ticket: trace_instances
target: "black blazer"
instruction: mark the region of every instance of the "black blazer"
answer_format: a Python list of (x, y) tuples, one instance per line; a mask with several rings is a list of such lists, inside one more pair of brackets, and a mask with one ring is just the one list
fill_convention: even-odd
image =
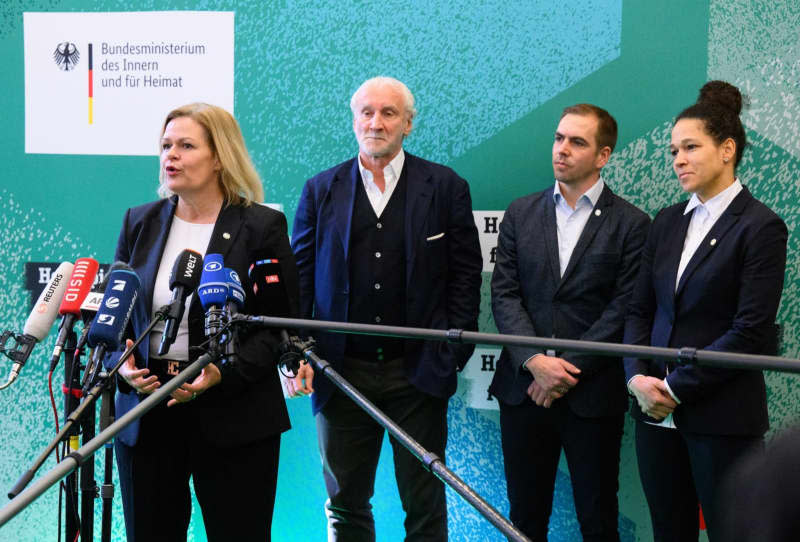
[[(236, 367), (222, 365), (222, 382), (201, 395), (191, 405), (207, 423), (203, 423), (203, 437), (217, 446), (234, 446), (262, 439), (287, 430), (290, 426), (282, 391), (276, 368), (278, 338), (275, 332), (265, 329), (255, 329), (240, 334), (240, 356)], [(283, 277), (292, 310), (297, 313), (297, 273), (287, 234), (287, 223), (283, 214), (262, 205), (254, 204), (248, 207), (237, 205), (223, 206), (217, 219), (206, 253), (221, 253), (226, 266), (237, 271), (247, 295), (243, 314), (267, 314), (255, 303), (247, 273), (249, 265), (257, 259), (276, 258), (282, 262)], [(130, 209), (126, 212), (116, 251), (115, 260), (127, 262), (141, 279), (141, 290), (131, 318), (133, 335), (138, 336), (150, 322), (154, 283), (177, 203), (177, 196)], [(199, 299), (195, 294), (186, 315), (189, 325), (189, 345), (194, 346), (204, 342), (204, 313)], [(119, 417), (138, 404), (142, 398), (119, 377), (115, 411)], [(139, 425), (137, 420), (119, 434), (122, 442), (132, 447), (137, 442)], [(136, 358), (137, 366), (147, 367), (149, 355), (149, 340), (144, 340), (139, 347)], [(190, 360), (200, 357), (198, 352), (190, 350)], [(111, 362), (116, 362), (119, 356), (112, 356)]]
[[(474, 222), (468, 184), (451, 169), (416, 157), (406, 152), (404, 166), (407, 189), (405, 212), (405, 236), (406, 264), (404, 269), (406, 284), (405, 318), (408, 326), (438, 329), (459, 328), (476, 332), (479, 308), (482, 261), (477, 229)], [(361, 181), (356, 157), (319, 174), (307, 181), (299, 201), (294, 223), (292, 243), (299, 267), (302, 318), (348, 322), (350, 228), (352, 220), (357, 182)], [(429, 341), (405, 341), (405, 369), (411, 384), (431, 395), (444, 398), (454, 394), (457, 383), (456, 371), (464, 366), (474, 349), (474, 345)], [(343, 333), (315, 333), (321, 355), (337, 369), (344, 353), (346, 338)], [(313, 413), (318, 412), (331, 396), (334, 386), (323, 376), (315, 380), (315, 392), (312, 396)]]
[[(692, 213), (683, 214), (688, 201), (663, 209), (655, 218), (643, 255), (641, 267), (626, 323), (625, 343), (665, 347), (688, 347), (720, 351), (775, 355), (775, 321), (783, 285), (786, 259), (787, 229), (782, 219), (756, 199), (744, 188), (719, 218), (688, 263), (676, 291), (675, 284), (681, 253)], [(768, 428), (765, 384), (762, 372), (688, 366), (637, 358), (625, 358), (626, 379), (640, 374), (664, 378), (669, 367), (668, 385), (682, 403), (674, 411), (674, 422), (679, 429), (694, 433), (724, 435), (762, 435)], [(649, 420), (635, 402), (630, 412), (636, 419)]]
[[(492, 306), (495, 323), (501, 333), (509, 334), (609, 342), (621, 342), (627, 303), (633, 286), (650, 219), (645, 213), (616, 195), (606, 185), (581, 234), (562, 278), (560, 274), (556, 214), (552, 188), (518, 199), (511, 203), (500, 225), (496, 262), (492, 280)], [(565, 352), (558, 354), (582, 370), (578, 384), (564, 396), (574, 413), (586, 417), (594, 417), (623, 412), (627, 405), (621, 358)], [(532, 380), (530, 372), (521, 368), (524, 361), (543, 350), (534, 348), (505, 347), (501, 353), (489, 391), (502, 402), (513, 405), (529, 400), (526, 391)]]

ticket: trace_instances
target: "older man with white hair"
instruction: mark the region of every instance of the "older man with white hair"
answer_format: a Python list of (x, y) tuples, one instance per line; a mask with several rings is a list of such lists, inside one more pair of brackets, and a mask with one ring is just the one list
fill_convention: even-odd
[[(292, 243), (300, 274), (301, 308), (302, 317), (324, 320), (435, 328), (477, 330), (482, 262), (468, 184), (451, 169), (404, 152), (402, 144), (411, 131), (416, 113), (413, 96), (404, 83), (386, 76), (366, 80), (352, 96), (353, 129), (359, 146), (359, 155), (307, 180), (296, 211)], [(321, 333), (316, 336), (319, 354), (424, 447), (443, 458), (447, 439), (447, 402), (456, 389), (456, 372), (462, 368), (473, 351), (473, 346), (372, 336)], [(312, 406), (316, 419), (325, 481), (329, 497), (325, 507), (329, 522), (329, 541), (375, 540), (375, 532), (370, 503), (384, 430), (323, 376), (316, 378)], [(397, 485), (405, 514), (406, 540), (447, 541), (447, 519), (444, 487), (417, 459), (391, 437)]]

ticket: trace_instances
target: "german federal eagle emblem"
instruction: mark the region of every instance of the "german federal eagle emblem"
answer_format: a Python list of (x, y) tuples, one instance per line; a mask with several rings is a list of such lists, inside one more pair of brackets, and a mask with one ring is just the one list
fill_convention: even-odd
[(53, 53), (53, 58), (58, 67), (62, 70), (69, 71), (75, 68), (80, 58), (80, 54), (75, 44), (70, 42), (63, 42), (58, 44)]

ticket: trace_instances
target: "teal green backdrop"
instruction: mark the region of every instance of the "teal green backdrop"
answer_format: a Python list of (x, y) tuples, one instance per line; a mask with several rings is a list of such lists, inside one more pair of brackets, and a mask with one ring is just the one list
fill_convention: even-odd
[[(550, 146), (561, 108), (577, 102), (592, 102), (607, 108), (620, 122), (620, 142), (603, 176), (614, 190), (651, 214), (683, 197), (671, 169), (667, 148), (672, 118), (695, 99), (698, 88), (708, 79), (723, 78), (741, 87), (752, 99), (743, 117), (752, 146), (740, 168), (741, 181), (786, 220), (790, 232), (789, 259), (779, 320), (785, 327), (783, 355), (798, 357), (800, 312), (797, 227), (800, 192), (800, 44), (800, 5), (794, 0), (674, 0), (666, 2), (608, 0), (546, 1), (398, 0), (341, 2), (174, 0), (168, 9), (235, 11), (235, 112), (264, 183), (268, 201), (282, 204), (290, 223), (305, 179), (355, 154), (348, 103), (351, 94), (365, 78), (382, 73), (404, 80), (415, 94), (420, 115), (406, 146), (411, 152), (450, 165), (470, 182), (475, 210), (504, 210), (512, 199), (551, 185)], [(141, 11), (166, 9), (153, 0), (6, 0), (0, 7), (0, 176), (0, 328), (20, 330), (29, 309), (22, 264), (28, 261), (72, 261), (84, 255), (110, 262), (125, 208), (156, 199), (157, 157), (30, 155), (24, 151), (24, 79), (22, 13), (28, 11)], [(313, 421), (307, 399), (289, 402), (293, 428), (283, 438), (277, 503), (273, 530), (274, 540), (325, 540), (324, 492)], [(0, 392), (0, 494), (4, 494), (55, 433), (46, 392), (44, 353), (52, 349), (52, 336), (37, 352), (14, 387)], [(450, 401), (448, 465), (503, 512), (507, 513), (497, 412), (467, 408), (462, 387)], [(628, 424), (623, 442), (620, 482), (620, 531), (624, 541), (652, 541)], [(0, 530), (0, 541), (56, 540), (57, 491), (51, 490)], [(390, 453), (383, 456), (373, 502), (379, 540), (402, 540), (402, 512), (393, 479)], [(773, 432), (795, 421), (800, 410), (796, 377), (767, 374)], [(448, 492), (451, 540), (502, 540), (492, 527), (453, 493)], [(559, 469), (551, 530), (551, 541), (580, 541), (566, 466)], [(488, 274), (484, 274), (481, 330), (495, 331), (489, 307)], [(195, 509), (189, 540), (205, 540), (199, 510)], [(116, 502), (113, 539), (124, 539), (121, 506)]]

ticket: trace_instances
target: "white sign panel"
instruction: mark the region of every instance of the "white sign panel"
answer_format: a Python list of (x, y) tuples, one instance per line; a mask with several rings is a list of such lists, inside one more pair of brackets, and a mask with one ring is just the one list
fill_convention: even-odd
[(192, 102), (205, 102), (220, 106), (233, 113), (234, 93), (234, 12), (207, 12), (172, 11), (162, 12), (24, 13), (25, 113), (26, 153), (67, 154), (158, 155), (158, 136), (163, 119), (172, 108)]
[(477, 347), (464, 369), (460, 374), (459, 388), (466, 388), (465, 400), (469, 408), (499, 410), (498, 401), (487, 393), (495, 372), (496, 364), (501, 352), (501, 348), (491, 348)]
[(496, 253), (496, 249), (500, 223), (504, 215), (504, 211), (473, 211), (474, 220), (479, 233), (479, 238), (483, 260), (483, 272), (493, 273)]

